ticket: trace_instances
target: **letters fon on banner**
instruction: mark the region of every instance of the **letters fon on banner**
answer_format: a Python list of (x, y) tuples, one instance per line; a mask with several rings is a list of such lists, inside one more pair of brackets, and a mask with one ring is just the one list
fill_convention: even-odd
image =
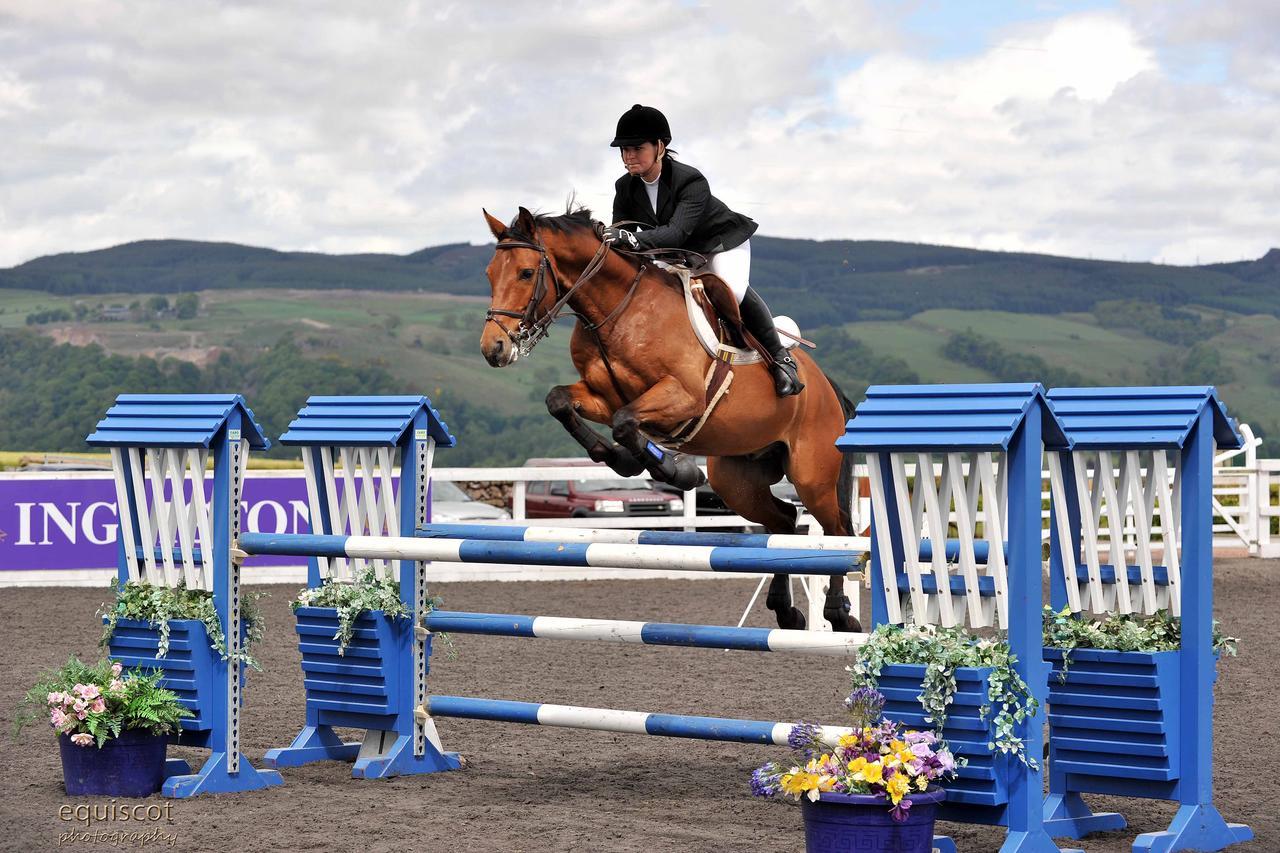
[[(116, 568), (118, 524), (114, 483), (109, 472), (97, 477), (33, 479), (0, 478), (0, 571), (92, 569)], [(251, 474), (246, 478), (241, 503), (241, 529), (255, 532), (310, 533), (305, 479), (301, 472), (287, 476), (260, 477)], [(253, 557), (245, 565), (294, 565), (300, 561), (295, 557)]]

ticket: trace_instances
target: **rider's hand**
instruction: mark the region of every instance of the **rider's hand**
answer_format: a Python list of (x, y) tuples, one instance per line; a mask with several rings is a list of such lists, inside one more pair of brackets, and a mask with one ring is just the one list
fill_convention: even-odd
[(631, 231), (613, 226), (605, 227), (602, 237), (603, 242), (619, 244), (620, 248), (624, 248), (632, 250), (638, 250), (640, 246), (635, 234)]

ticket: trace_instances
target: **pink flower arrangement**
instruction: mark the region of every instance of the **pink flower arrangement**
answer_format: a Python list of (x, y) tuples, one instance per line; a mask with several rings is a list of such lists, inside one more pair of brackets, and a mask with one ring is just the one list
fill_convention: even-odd
[(93, 665), (86, 665), (73, 656), (61, 669), (47, 672), (26, 695), (17, 720), (18, 728), (44, 717), (58, 735), (67, 736), (74, 745), (85, 747), (96, 744), (100, 747), (108, 739), (120, 736), (125, 730), (140, 729), (157, 734), (174, 732), (182, 718), (191, 716), (175, 694), (161, 686), (163, 672), (137, 670), (126, 672), (121, 663), (105, 660)]

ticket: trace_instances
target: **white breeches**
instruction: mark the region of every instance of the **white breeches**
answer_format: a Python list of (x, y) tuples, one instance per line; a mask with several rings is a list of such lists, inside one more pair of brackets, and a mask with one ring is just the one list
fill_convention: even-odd
[(708, 263), (695, 272), (710, 272), (721, 278), (729, 287), (733, 293), (737, 302), (741, 303), (750, 284), (750, 268), (751, 258), (750, 241), (746, 240), (740, 245), (730, 250), (714, 254), (709, 258)]

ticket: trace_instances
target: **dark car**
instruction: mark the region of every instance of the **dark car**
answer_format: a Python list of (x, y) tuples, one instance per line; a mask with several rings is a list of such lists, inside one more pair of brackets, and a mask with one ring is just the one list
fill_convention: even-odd
[[(529, 482), (526, 487), (526, 518), (653, 516), (668, 516), (682, 513), (684, 508), (683, 495), (664, 492), (644, 482), (617, 478), (539, 481)], [(583, 459), (539, 459), (526, 461), (526, 466), (535, 467), (563, 466), (606, 467)]]

